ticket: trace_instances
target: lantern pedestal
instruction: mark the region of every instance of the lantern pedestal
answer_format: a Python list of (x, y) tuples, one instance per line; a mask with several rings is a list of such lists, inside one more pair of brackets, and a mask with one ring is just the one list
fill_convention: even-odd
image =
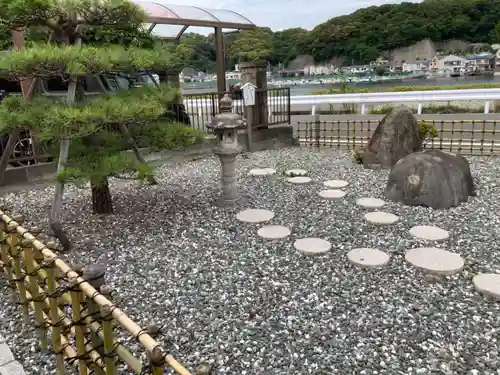
[(246, 121), (239, 115), (232, 113), (232, 100), (227, 93), (221, 100), (219, 105), (220, 113), (213, 117), (212, 122), (206, 126), (213, 131), (216, 136), (216, 146), (213, 151), (219, 157), (221, 164), (221, 173), (222, 203), (227, 204), (231, 204), (238, 200), (236, 162), (237, 155), (241, 153), (243, 149), (238, 143), (238, 130), (246, 127)]

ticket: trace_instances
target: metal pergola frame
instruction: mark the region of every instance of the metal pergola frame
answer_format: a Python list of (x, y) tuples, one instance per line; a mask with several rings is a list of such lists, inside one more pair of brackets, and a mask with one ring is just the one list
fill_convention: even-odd
[[(226, 65), (224, 47), (223, 29), (240, 30), (248, 30), (257, 27), (249, 19), (240, 14), (233, 11), (220, 9), (218, 10), (192, 6), (160, 4), (152, 1), (130, 0), (135, 4), (143, 8), (148, 16), (148, 23), (151, 25), (147, 31), (153, 32), (156, 25), (179, 25), (184, 27), (174, 37), (163, 37), (166, 39), (175, 40), (179, 40), (189, 26), (200, 27), (214, 28), (216, 56), (217, 91), (222, 92), (226, 91), (226, 76), (225, 78)], [(197, 13), (203, 15), (203, 17), (196, 17), (192, 15)], [(235, 19), (240, 21), (237, 23)]]

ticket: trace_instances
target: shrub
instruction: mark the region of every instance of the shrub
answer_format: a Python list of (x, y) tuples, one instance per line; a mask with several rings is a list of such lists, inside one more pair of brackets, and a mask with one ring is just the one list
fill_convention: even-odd
[(420, 124), (420, 137), (423, 143), (426, 139), (431, 139), (437, 137), (438, 135), (438, 131), (433, 121), (422, 121), (418, 124)]

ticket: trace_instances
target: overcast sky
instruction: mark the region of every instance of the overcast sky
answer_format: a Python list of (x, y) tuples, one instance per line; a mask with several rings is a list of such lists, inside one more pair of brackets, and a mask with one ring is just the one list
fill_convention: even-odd
[[(351, 13), (358, 9), (375, 5), (380, 5), (398, 3), (403, 2), (399, 0), (280, 0), (172, 0), (156, 0), (157, 3), (190, 5), (208, 8), (223, 9), (227, 9), (238, 12), (250, 19), (254, 23), (259, 26), (271, 27), (274, 31), (286, 28), (300, 27), (311, 29), (316, 25), (325, 21), (332, 17)], [(194, 28), (190, 31), (202, 33), (202, 30)], [(413, 2), (419, 2), (422, 0), (413, 0)]]

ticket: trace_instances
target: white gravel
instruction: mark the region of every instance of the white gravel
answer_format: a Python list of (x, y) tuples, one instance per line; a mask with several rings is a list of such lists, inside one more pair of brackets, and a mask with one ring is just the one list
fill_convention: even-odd
[[(363, 219), (366, 210), (356, 205), (356, 199), (363, 197), (382, 198), (387, 171), (366, 170), (351, 161), (351, 156), (330, 151), (316, 151), (294, 148), (255, 153), (239, 160), (239, 188), (245, 199), (234, 207), (223, 209), (214, 203), (221, 193), (218, 183), (219, 163), (216, 157), (158, 169), (158, 186), (141, 186), (133, 182), (112, 181), (116, 215), (107, 217), (90, 216), (89, 192), (69, 188), (63, 210), (65, 223), (74, 241), (81, 245), (85, 238), (92, 238), (92, 244), (62, 256), (79, 263), (101, 262), (107, 266), (107, 280), (113, 286), (117, 303), (135, 320), (143, 326), (154, 322), (165, 325), (159, 340), (174, 356), (191, 369), (200, 362), (208, 361), (216, 363), (216, 374), (266, 375), (379, 374), (398, 375), (429, 374), (497, 374), (500, 367), (499, 341), (500, 306), (476, 291), (471, 279), (478, 273), (500, 273), (500, 163), (498, 159), (470, 158), (472, 171), (478, 179), (478, 195), (456, 209), (436, 211), (422, 207), (406, 207), (387, 201), (383, 211), (398, 215), (401, 220), (390, 226), (372, 226)], [(417, 225), (432, 225), (449, 230), (450, 238), (437, 246), (462, 255), (466, 260), (465, 268), (458, 275), (431, 279), (403, 260), (408, 249), (426, 246), (410, 235), (409, 229)], [(3, 292), (0, 298), (0, 328), (28, 375), (54, 373), (53, 356), (36, 351), (33, 329), (21, 329), (20, 315)], [(46, 224), (53, 188), (5, 195), (3, 201), (32, 220)], [(256, 235), (260, 225), (238, 222), (236, 213), (247, 208), (268, 209), (276, 215), (267, 225), (282, 225), (291, 229), (291, 237), (278, 241), (268, 241)], [(391, 256), (391, 261), (381, 270), (363, 270), (349, 263), (346, 254), (354, 248), (377, 248)], [(296, 238), (318, 237), (331, 242), (332, 250), (319, 257), (305, 256), (292, 247)], [(325, 180), (349, 180), (346, 198), (341, 201), (326, 200), (318, 196)], [(314, 181), (306, 186), (287, 183), (283, 172), (295, 168), (305, 169)], [(269, 167), (278, 170), (274, 176), (248, 176), (250, 169)]]

